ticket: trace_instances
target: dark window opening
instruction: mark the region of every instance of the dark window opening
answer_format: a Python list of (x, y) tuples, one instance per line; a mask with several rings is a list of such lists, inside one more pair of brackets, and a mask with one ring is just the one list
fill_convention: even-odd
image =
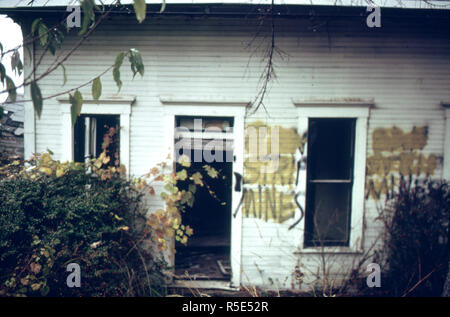
[[(108, 165), (115, 166), (120, 165), (120, 116), (116, 115), (80, 115), (77, 120), (74, 127), (74, 162), (84, 162), (87, 160), (98, 157), (102, 152), (106, 145), (109, 144), (106, 148), (107, 154), (110, 158)], [(110, 142), (105, 143), (108, 139)]]
[(309, 118), (308, 142), (307, 183), (305, 227), (305, 247), (332, 246), (348, 246), (350, 234), (351, 198), (353, 180), (355, 119), (331, 119)]

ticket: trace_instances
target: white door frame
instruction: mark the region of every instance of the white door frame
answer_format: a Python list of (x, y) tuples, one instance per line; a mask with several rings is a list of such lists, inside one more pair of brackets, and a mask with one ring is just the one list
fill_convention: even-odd
[[(175, 116), (190, 116), (197, 115), (203, 117), (213, 116), (220, 117), (232, 117), (234, 120), (233, 135), (233, 154), (235, 158), (233, 166), (232, 174), (237, 173), (243, 175), (244, 147), (244, 126), (245, 108), (249, 101), (233, 100), (222, 98), (182, 98), (160, 97), (160, 100), (164, 107), (165, 112), (166, 142), (165, 144), (169, 146), (169, 152), (172, 158), (174, 151), (174, 142)], [(234, 190), (236, 183), (236, 179), (233, 174), (232, 186), (231, 227), (231, 246), (230, 258), (232, 274), (231, 279), (231, 287), (239, 287), (241, 279), (241, 265), (242, 233), (242, 213), (240, 210), (236, 211), (239, 206), (242, 193)], [(232, 217), (234, 213), (237, 217)]]

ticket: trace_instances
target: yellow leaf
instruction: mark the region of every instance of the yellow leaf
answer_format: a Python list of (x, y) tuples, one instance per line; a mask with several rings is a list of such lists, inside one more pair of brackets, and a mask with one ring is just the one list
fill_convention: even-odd
[(119, 227), (118, 230), (121, 231), (119, 230), (128, 231), (129, 229), (129, 227), (127, 226), (121, 226), (123, 227)]
[(56, 171), (56, 177), (62, 177), (60, 176), (64, 175), (64, 169), (62, 168), (58, 168)]
[(108, 156), (106, 156), (102, 158), (102, 163), (105, 164), (109, 163), (110, 159), (110, 157)]
[(195, 184), (203, 186), (202, 176), (201, 173), (197, 172), (193, 174), (190, 178), (190, 180), (194, 181)]
[(51, 159), (51, 157), (49, 153), (44, 153), (43, 155), (42, 153), (41, 159), (43, 164), (45, 165), (49, 163), (50, 163)]
[(101, 168), (102, 164), (102, 161), (99, 159), (97, 159), (93, 165), (97, 168), (99, 168), (97, 169)]
[(31, 271), (36, 274), (38, 274), (40, 271), (42, 267), (40, 264), (36, 263), (31, 263), (30, 266)]
[(186, 226), (185, 231), (188, 236), (191, 236), (193, 233), (193, 229), (191, 228), (189, 227), (191, 226)]
[(41, 167), (39, 170), (47, 175), (52, 175), (53, 172), (51, 168), (45, 167)]
[(204, 165), (203, 167), (207, 172), (208, 175), (212, 178), (217, 178), (218, 174), (217, 170), (212, 167), (208, 165)]
[(189, 167), (191, 166), (191, 162), (189, 156), (188, 156), (184, 154), (182, 155), (178, 158), (178, 163), (184, 167)]
[(35, 283), (31, 285), (32, 290), (35, 291), (39, 290), (41, 286), (41, 284), (37, 283)]
[(25, 278), (23, 278), (20, 280), (22, 285), (27, 286), (29, 284), (29, 280)]

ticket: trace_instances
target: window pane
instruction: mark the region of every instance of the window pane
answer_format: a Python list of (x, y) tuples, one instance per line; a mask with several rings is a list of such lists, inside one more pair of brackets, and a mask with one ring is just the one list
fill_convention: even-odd
[(348, 180), (352, 178), (353, 153), (353, 135), (354, 119), (309, 119), (308, 146), (308, 178), (313, 180), (324, 179), (346, 179)]
[[(120, 116), (116, 115), (81, 115), (77, 120), (74, 127), (74, 162), (83, 162), (87, 159), (99, 156), (103, 150), (102, 145), (106, 137), (110, 139), (110, 144), (107, 149), (107, 153), (111, 159), (108, 165), (119, 165), (120, 159), (120, 155), (119, 151), (120, 147)], [(109, 129), (114, 128), (114, 133)]]
[(349, 237), (350, 203), (351, 184), (339, 184), (331, 183), (312, 184), (310, 183), (308, 187), (308, 195), (306, 221), (306, 233), (305, 246), (341, 246), (348, 245)]
[(190, 131), (194, 131), (199, 132), (209, 130), (217, 132), (219, 131), (226, 132), (229, 128), (233, 127), (233, 118), (213, 117), (205, 117), (183, 116), (176, 116), (176, 127), (182, 127)]

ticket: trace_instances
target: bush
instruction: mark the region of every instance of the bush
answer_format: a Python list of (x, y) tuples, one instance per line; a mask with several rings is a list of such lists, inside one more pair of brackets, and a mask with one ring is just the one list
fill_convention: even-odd
[(450, 247), (449, 237), (450, 195), (448, 183), (440, 181), (434, 181), (429, 179), (422, 181), (407, 181), (402, 179), (397, 192), (392, 195), (392, 205), (381, 214), (381, 218), (384, 222), (386, 230), (384, 256), (385, 260), (382, 290), (386, 290), (384, 295), (397, 296), (440, 296), (447, 272)]
[[(100, 173), (86, 173), (85, 166), (72, 163), (62, 164), (51, 160), (44, 154), (40, 160), (47, 160), (47, 166), (41, 165), (38, 172), (24, 172), (12, 174), (0, 180), (0, 294), (8, 296), (152, 296), (164, 294), (164, 263), (148, 249), (142, 247), (142, 241), (151, 239), (150, 230), (145, 224), (146, 219), (142, 213), (141, 194), (130, 182), (121, 177), (119, 173), (111, 173), (106, 180)], [(65, 284), (69, 274), (66, 270), (68, 263), (79, 263), (81, 270), (81, 288), (70, 288)]]

